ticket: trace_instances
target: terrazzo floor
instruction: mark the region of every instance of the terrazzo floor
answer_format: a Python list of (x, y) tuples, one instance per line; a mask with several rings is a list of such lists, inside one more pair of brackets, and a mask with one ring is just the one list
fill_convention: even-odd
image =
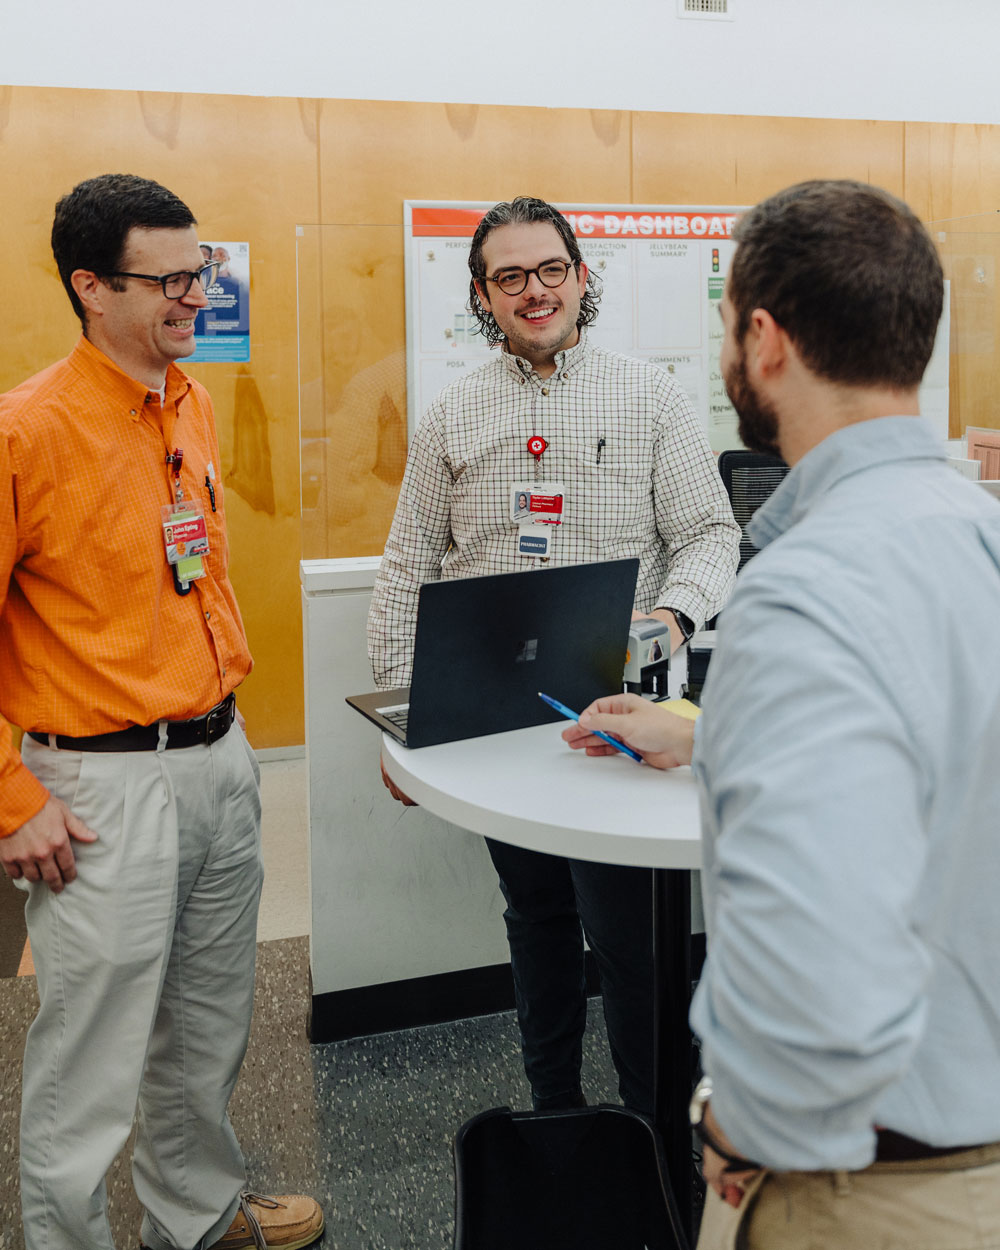
[[(262, 1192), (305, 1192), (317, 1198), (326, 1209), (327, 1231), (320, 1245), (326, 1250), (451, 1250), (454, 1192), (451, 1141), (460, 1124), (483, 1109), (506, 1104), (519, 1109), (528, 1104), (513, 1013), (317, 1046), (307, 1042), (308, 939), (295, 937), (260, 942), (254, 1020), (248, 1055), (231, 1105), (231, 1116), (246, 1157), (251, 1185)], [(23, 1040), (37, 1005), (34, 977), (0, 979), (0, 1250), (23, 1250), (17, 1186), (17, 1130)], [(136, 1250), (140, 1210), (129, 1177), (130, 1144), (112, 1167), (108, 1180), (111, 1227), (119, 1250)], [(599, 1002), (592, 999), (584, 1059), (584, 1084), (589, 1101), (618, 1101)]]

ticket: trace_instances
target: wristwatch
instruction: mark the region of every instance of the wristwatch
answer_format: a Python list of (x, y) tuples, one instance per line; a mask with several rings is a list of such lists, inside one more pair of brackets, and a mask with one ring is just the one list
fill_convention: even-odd
[(684, 637), (684, 642), (689, 642), (691, 638), (696, 631), (693, 621), (686, 615), (673, 608), (668, 605), (663, 605), (665, 610), (669, 611), (673, 614)]
[(700, 1140), (727, 1162), (726, 1171), (734, 1172), (759, 1170), (761, 1165), (740, 1156), (735, 1155), (723, 1148), (704, 1123), (705, 1110), (712, 1096), (713, 1088), (711, 1077), (703, 1076), (696, 1086), (689, 1105), (689, 1118), (693, 1131)]

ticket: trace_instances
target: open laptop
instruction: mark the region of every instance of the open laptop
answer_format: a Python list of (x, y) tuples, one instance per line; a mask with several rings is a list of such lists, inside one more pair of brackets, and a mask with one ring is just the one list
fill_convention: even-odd
[(421, 747), (506, 731), (563, 719), (537, 696), (543, 690), (579, 712), (597, 697), (621, 691), (631, 615), (639, 566), (638, 558), (428, 583), (420, 589), (411, 686), (349, 697), (346, 702), (409, 747)]

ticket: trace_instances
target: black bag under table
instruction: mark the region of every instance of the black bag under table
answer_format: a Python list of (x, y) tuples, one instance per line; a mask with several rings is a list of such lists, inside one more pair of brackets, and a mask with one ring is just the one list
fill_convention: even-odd
[(455, 1250), (670, 1250), (686, 1244), (667, 1178), (666, 1163), (660, 1138), (648, 1119), (621, 1106), (601, 1105), (564, 1111), (514, 1113), (507, 1106), (486, 1111), (463, 1124), (455, 1139), (456, 1199)]

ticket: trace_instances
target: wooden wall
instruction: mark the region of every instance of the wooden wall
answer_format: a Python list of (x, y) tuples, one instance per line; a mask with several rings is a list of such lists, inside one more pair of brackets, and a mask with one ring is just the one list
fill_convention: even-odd
[[(358, 556), (381, 551), (406, 453), (401, 203), (405, 198), (498, 200), (525, 193), (563, 202), (751, 203), (791, 182), (820, 175), (873, 181), (906, 198), (926, 220), (990, 211), (1000, 205), (1000, 127), (693, 115), (0, 87), (0, 207), (9, 280), (0, 366), (0, 391), (69, 351), (77, 325), (55, 272), (47, 241), (54, 201), (79, 180), (103, 172), (132, 172), (164, 182), (192, 206), (205, 237), (251, 241), (251, 364), (189, 366), (211, 391), (216, 407), (228, 494), (234, 579), (257, 664), (240, 697), (252, 739), (261, 748), (303, 741), (299, 556)], [(312, 310), (315, 346), (305, 351), (306, 522), (301, 519), (296, 270), (296, 226), (327, 225), (302, 237), (301, 259), (318, 265), (320, 294)], [(993, 350), (953, 358), (953, 397), (969, 423), (997, 426)], [(952, 320), (963, 324), (977, 312), (973, 303)]]

